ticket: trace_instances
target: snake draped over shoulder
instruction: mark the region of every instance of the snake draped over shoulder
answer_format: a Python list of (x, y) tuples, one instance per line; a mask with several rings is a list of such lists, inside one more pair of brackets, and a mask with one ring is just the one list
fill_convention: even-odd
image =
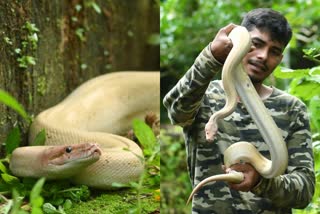
[(37, 134), (44, 129), (46, 133), (46, 141), (44, 146), (34, 146), (20, 147), (14, 150), (10, 160), (10, 169), (14, 175), (24, 177), (46, 177), (50, 179), (71, 178), (73, 182), (90, 186), (96, 188), (107, 189), (111, 188), (114, 182), (126, 184), (132, 181), (138, 180), (144, 169), (142, 149), (134, 142), (123, 136), (132, 128), (132, 119), (143, 119), (148, 112), (155, 112), (159, 117), (160, 107), (160, 72), (147, 72), (129, 71), (127, 72), (116, 72), (102, 75), (85, 82), (60, 103), (42, 112), (34, 119), (29, 132), (29, 143), (32, 144)]

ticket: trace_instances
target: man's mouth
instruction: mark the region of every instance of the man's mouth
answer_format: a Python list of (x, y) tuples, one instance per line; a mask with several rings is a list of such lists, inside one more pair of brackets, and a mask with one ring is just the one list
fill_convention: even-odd
[(250, 59), (249, 64), (252, 70), (260, 72), (265, 72), (267, 71), (267, 67), (262, 63), (257, 61), (251, 60)]

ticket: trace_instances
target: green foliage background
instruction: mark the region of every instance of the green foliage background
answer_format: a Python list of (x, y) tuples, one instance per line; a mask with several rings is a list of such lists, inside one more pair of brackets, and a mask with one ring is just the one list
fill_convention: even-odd
[[(293, 38), (285, 52), (284, 60), (267, 82), (296, 96), (306, 103), (310, 114), (315, 160), (315, 167), (317, 179), (316, 190), (312, 203), (304, 210), (295, 210), (294, 213), (320, 213), (320, 207), (320, 135), (320, 44), (318, 24), (320, 20), (320, 0), (307, 0), (289, 1), (279, 0), (275, 1), (249, 0), (215, 0), (211, 1), (195, 0), (167, 0), (161, 2), (160, 44), (161, 86), (161, 93), (162, 97), (172, 88), (179, 79), (189, 68), (202, 49), (212, 40), (219, 29), (231, 22), (239, 24), (244, 14), (249, 10), (260, 7), (272, 8), (284, 14), (292, 26), (293, 32)], [(180, 128), (165, 125), (169, 123), (165, 109), (162, 107), (161, 122), (163, 127), (161, 138), (161, 213), (190, 213), (190, 207), (185, 207), (185, 202), (191, 189), (186, 166), (185, 148)]]

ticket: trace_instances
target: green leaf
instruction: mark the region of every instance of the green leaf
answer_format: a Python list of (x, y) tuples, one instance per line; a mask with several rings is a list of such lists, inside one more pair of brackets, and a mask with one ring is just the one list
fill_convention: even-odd
[(1, 205), (0, 212), (4, 214), (9, 214), (11, 209), (13, 205), (13, 200), (8, 200), (7, 202)]
[(0, 163), (0, 171), (3, 173), (7, 173), (7, 169), (5, 165), (1, 162)]
[(44, 145), (46, 140), (46, 133), (45, 129), (43, 129), (38, 133), (37, 134), (33, 142), (32, 141), (32, 145), (37, 146)]
[(72, 205), (72, 201), (69, 199), (67, 199), (63, 205), (63, 209), (67, 210), (70, 209), (71, 209)]
[(121, 183), (114, 182), (110, 185), (113, 187), (118, 188), (130, 187), (130, 185)]
[(40, 178), (33, 187), (30, 193), (30, 203), (32, 207), (32, 214), (42, 214), (42, 210), (40, 209), (42, 206), (44, 202), (44, 200), (40, 194), (42, 190), (43, 186), (45, 182), (45, 178)]
[(320, 150), (320, 141), (316, 141), (312, 143), (312, 144), (314, 151), (315, 152), (319, 152)]
[(43, 211), (46, 213), (50, 214), (57, 213), (57, 209), (50, 203), (44, 203), (43, 206)]
[(4, 40), (6, 44), (11, 45), (12, 45), (12, 42), (10, 38), (8, 37), (4, 37)]
[(17, 48), (13, 51), (17, 54), (20, 54), (21, 53), (21, 49), (19, 48)]
[(44, 202), (44, 200), (42, 196), (40, 194), (42, 190), (43, 186), (45, 182), (45, 178), (40, 178), (33, 187), (30, 193), (30, 202), (32, 209), (32, 210), (31, 214), (42, 214), (43, 212), (41, 208)]
[(17, 177), (10, 175), (6, 173), (2, 173), (1, 176), (2, 178), (6, 183), (14, 185), (20, 183), (19, 179)]
[(55, 208), (57, 207), (55, 207), (50, 203), (44, 203), (43, 208), (42, 206), (44, 213), (49, 214), (61, 214), (61, 212), (60, 212)]
[(18, 127), (14, 127), (9, 133), (5, 141), (5, 145), (6, 153), (7, 155), (12, 153), (14, 149), (16, 149), (19, 145), (21, 141), (20, 129)]
[(303, 49), (304, 54), (305, 53), (304, 57), (315, 62), (319, 64), (320, 62), (319, 58), (320, 54), (320, 49), (318, 48), (311, 48), (307, 49)]
[(26, 120), (29, 122), (30, 122), (30, 119), (23, 107), (16, 99), (6, 92), (4, 90), (0, 89), (0, 103), (2, 103), (6, 105), (14, 110), (19, 114)]
[[(32, 207), (31, 212), (31, 214), (43, 214), (43, 212), (41, 208), (42, 205), (44, 200), (42, 197), (38, 197), (37, 200), (38, 201), (36, 206), (35, 203)], [(41, 204), (39, 207), (38, 204)]]
[(101, 8), (99, 7), (100, 6), (95, 3), (96, 2), (91, 2), (91, 5), (94, 10), (99, 14), (101, 14)]
[(85, 30), (82, 28), (77, 28), (75, 32), (75, 33), (81, 41), (86, 41), (85, 34), (84, 36)]
[(274, 72), (273, 71), (275, 77), (284, 79), (297, 78), (304, 77), (308, 75), (310, 70), (311, 69), (299, 69), (295, 70), (283, 67), (277, 67)]
[(152, 150), (156, 143), (156, 138), (151, 128), (144, 122), (138, 119), (134, 119), (133, 122), (133, 130), (137, 138), (145, 150), (150, 151)]
[(320, 97), (316, 96), (310, 100), (309, 107), (310, 116), (312, 123), (319, 133), (320, 131)]
[(3, 192), (11, 192), (12, 188), (12, 185), (8, 184), (3, 181), (1, 181), (0, 184), (0, 191)]
[(45, 182), (45, 178), (40, 178), (36, 183), (32, 189), (30, 195), (30, 200), (31, 202), (36, 199), (36, 198), (40, 196), (40, 192), (42, 191), (42, 188)]
[(80, 4), (77, 4), (75, 7), (75, 8), (77, 12), (81, 11), (82, 7)]
[(39, 32), (39, 30), (34, 23), (29, 23), (31, 22), (27, 21), (24, 26), (25, 29), (27, 29), (29, 33)]
[(43, 205), (44, 199), (40, 196), (36, 197), (35, 200), (34, 198), (32, 202), (32, 206), (33, 208), (37, 207), (41, 207)]
[(311, 68), (309, 74), (312, 75), (320, 75), (320, 66), (315, 67)]
[(19, 67), (22, 68), (26, 68), (30, 65), (35, 65), (36, 63), (36, 61), (34, 57), (32, 56), (23, 56), (17, 59), (17, 60), (19, 64)]
[(16, 189), (13, 189), (12, 191), (13, 205), (11, 211), (11, 213), (19, 213), (21, 204), (22, 204), (23, 197), (21, 197)]
[(307, 101), (311, 99), (313, 97), (320, 94), (320, 89), (319, 84), (315, 78), (303, 78), (301, 79), (293, 79), (290, 84), (290, 88), (289, 93), (294, 95), (300, 98), (305, 101)]

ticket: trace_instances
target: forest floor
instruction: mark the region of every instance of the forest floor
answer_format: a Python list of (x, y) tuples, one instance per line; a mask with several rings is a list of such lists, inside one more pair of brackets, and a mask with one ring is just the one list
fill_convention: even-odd
[(157, 197), (157, 189), (151, 189), (147, 190), (139, 196), (141, 201), (140, 210), (137, 195), (134, 190), (128, 189), (123, 190), (112, 191), (102, 192), (97, 192), (93, 193), (91, 197), (88, 201), (82, 202), (76, 203), (78, 204), (73, 204), (72, 208), (66, 211), (67, 214), (77, 214), (81, 213), (90, 214), (94, 214), (98, 213), (101, 214), (134, 213), (134, 214), (139, 213), (153, 214), (160, 213), (160, 203)]

